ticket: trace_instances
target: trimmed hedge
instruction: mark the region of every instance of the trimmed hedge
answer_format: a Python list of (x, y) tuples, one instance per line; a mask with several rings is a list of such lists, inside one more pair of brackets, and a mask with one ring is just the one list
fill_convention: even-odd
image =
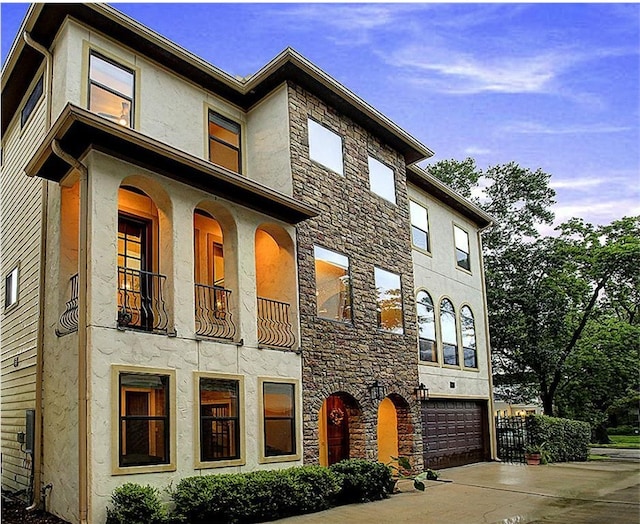
[(321, 511), (330, 507), (334, 497), (340, 491), (340, 478), (329, 469), (318, 466), (303, 466), (279, 470), (272, 470), (233, 474), (218, 474), (185, 478), (180, 481), (172, 495), (175, 506), (176, 517), (191, 524), (262, 522), (299, 514)]
[(550, 462), (587, 461), (591, 436), (591, 428), (589, 423), (567, 419), (551, 417), (543, 415), (528, 415), (526, 419), (527, 445), (538, 445), (543, 447)]
[(160, 524), (168, 521), (168, 514), (160, 499), (158, 490), (150, 486), (143, 486), (133, 483), (127, 483), (118, 487), (113, 491), (111, 499), (112, 507), (107, 508), (107, 515), (106, 524)]
[(373, 462), (362, 459), (348, 459), (332, 465), (328, 468), (334, 473), (338, 475), (341, 480), (342, 487), (336, 498), (337, 504), (348, 504), (358, 502), (366, 502), (384, 499), (388, 497), (392, 475), (389, 467), (379, 462)]
[(608, 435), (638, 435), (638, 429), (630, 425), (624, 425), (615, 427), (607, 428)]

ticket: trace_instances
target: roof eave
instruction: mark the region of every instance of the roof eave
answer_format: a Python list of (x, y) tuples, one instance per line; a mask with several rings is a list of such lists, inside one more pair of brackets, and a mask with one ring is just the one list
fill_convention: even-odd
[(28, 176), (37, 176), (60, 183), (72, 169), (54, 154), (51, 145), (54, 140), (58, 141), (64, 150), (77, 159), (91, 149), (96, 149), (162, 175), (203, 190), (278, 219), (293, 224), (318, 215), (318, 211), (313, 207), (243, 176), (186, 153), (134, 130), (117, 124), (69, 103), (62, 112), (24, 170)]

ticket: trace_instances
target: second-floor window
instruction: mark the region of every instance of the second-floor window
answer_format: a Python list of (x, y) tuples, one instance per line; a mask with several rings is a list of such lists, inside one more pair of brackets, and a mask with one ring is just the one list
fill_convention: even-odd
[(419, 291), (416, 298), (417, 315), (419, 338), (419, 356), (421, 361), (432, 362), (437, 362), (436, 338), (435, 315), (433, 302), (429, 294), (424, 291)]
[(467, 232), (457, 226), (454, 225), (454, 234), (456, 257), (457, 266), (470, 271), (469, 240), (469, 236)]
[(349, 268), (349, 261), (348, 257), (315, 245), (314, 249), (315, 259), (316, 281), (317, 313), (319, 317), (348, 322), (351, 321), (351, 298)]
[(416, 202), (410, 201), (410, 213), (412, 236), (412, 242), (413, 246), (426, 251), (430, 251), (429, 233), (427, 209)]
[(133, 127), (134, 83), (135, 76), (133, 71), (93, 52), (90, 54), (89, 75), (89, 110), (124, 126)]
[(401, 283), (400, 275), (379, 268), (375, 268), (375, 282), (377, 297), (377, 324), (380, 329), (398, 334), (404, 334)]
[(459, 366), (459, 361), (457, 339), (456, 317), (454, 307), (450, 300), (446, 299), (441, 300), (440, 313), (440, 320), (442, 340), (443, 356), (443, 363), (447, 365)]
[(241, 128), (239, 124), (226, 118), (219, 114), (209, 110), (208, 134), (209, 132), (209, 160), (214, 163), (233, 171), (239, 173), (241, 172)]

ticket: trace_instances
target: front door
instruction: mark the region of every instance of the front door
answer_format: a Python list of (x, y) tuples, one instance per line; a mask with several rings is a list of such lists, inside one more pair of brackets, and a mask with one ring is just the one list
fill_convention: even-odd
[(348, 414), (347, 409), (342, 399), (336, 395), (330, 395), (326, 401), (326, 410), (327, 418), (326, 422), (327, 434), (327, 443), (328, 465), (330, 465), (349, 458), (349, 431)]

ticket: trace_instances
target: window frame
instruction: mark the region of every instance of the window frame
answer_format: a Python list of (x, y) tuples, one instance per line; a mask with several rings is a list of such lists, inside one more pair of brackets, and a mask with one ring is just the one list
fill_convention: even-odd
[[(321, 166), (325, 169), (344, 177), (345, 173), (344, 137), (327, 126), (310, 117), (307, 117), (307, 132), (309, 156), (309, 160), (317, 165)], [(340, 139), (340, 155), (341, 159), (339, 171), (324, 163), (324, 161), (312, 156), (312, 151), (311, 124), (318, 126), (318, 127)]]
[[(409, 199), (409, 214), (411, 230), (411, 242), (412, 248), (426, 254), (431, 255), (430, 225), (429, 220), (429, 210), (427, 206), (413, 199)], [(422, 208), (425, 212), (427, 224), (427, 229), (426, 231), (414, 224), (411, 212), (412, 204)], [(413, 233), (414, 229), (415, 229), (425, 234), (427, 246), (426, 249), (414, 243), (414, 237)]]
[[(111, 450), (113, 475), (123, 475), (156, 472), (176, 471), (176, 371), (172, 369), (155, 368), (136, 366), (112, 365), (112, 439)], [(168, 441), (166, 445), (169, 456), (167, 462), (145, 465), (121, 465), (120, 461), (121, 457), (122, 436), (121, 425), (122, 420), (121, 409), (121, 397), (122, 393), (120, 376), (132, 374), (149, 375), (159, 377), (166, 377), (167, 381), (166, 408), (168, 412), (165, 417), (168, 426), (165, 430), (165, 434)]]
[[(436, 320), (436, 306), (430, 293), (425, 289), (419, 289), (416, 294), (416, 312), (418, 339), (419, 364), (436, 365), (440, 366), (440, 361), (438, 347), (438, 323)], [(431, 303), (433, 318), (433, 326), (434, 338), (433, 340), (420, 337), (420, 325), (418, 312), (418, 308), (421, 303), (418, 298), (422, 292), (430, 299)], [(433, 344), (433, 355), (435, 360), (426, 360), (422, 359), (422, 352), (420, 347), (420, 343), (422, 340), (431, 341)]]
[[(375, 266), (374, 267), (374, 287), (376, 290), (376, 324), (379, 331), (396, 335), (404, 335), (406, 331), (404, 310), (402, 276), (402, 274), (391, 271)], [(378, 315), (378, 311), (379, 299), (377, 289), (378, 289), (376, 275), (376, 271), (381, 271), (398, 277), (400, 288), (400, 303), (401, 325), (401, 331), (395, 331), (383, 328), (381, 320), (381, 315)]]
[[(194, 379), (194, 426), (195, 430), (194, 435), (194, 465), (195, 469), (206, 469), (246, 465), (245, 431), (245, 397), (244, 376), (240, 375), (219, 373), (203, 372), (194, 372)], [(202, 379), (222, 380), (232, 382), (236, 382), (238, 395), (237, 406), (238, 411), (236, 425), (238, 450), (239, 454), (238, 458), (230, 458), (215, 460), (202, 460), (202, 435), (201, 392), (200, 388)]]
[[(458, 322), (456, 309), (452, 301), (449, 297), (445, 296), (440, 298), (438, 309), (438, 321), (440, 329), (440, 336), (442, 359), (442, 365), (446, 367), (459, 368), (461, 367), (459, 349), (460, 345), (458, 329)], [(455, 340), (453, 344), (449, 341), (445, 342), (444, 337), (445, 331), (442, 324), (443, 304), (446, 301), (451, 304), (452, 312), (452, 316), (454, 324), (454, 334)], [(445, 345), (450, 346), (454, 346), (455, 348), (456, 363), (454, 364), (446, 362), (445, 353)]]
[[(314, 244), (314, 270), (316, 294), (316, 317), (321, 319), (341, 323), (339, 324), (353, 325), (353, 289), (351, 275), (351, 260), (347, 255), (325, 247), (318, 244)], [(346, 275), (348, 279), (348, 289), (346, 295), (346, 299), (345, 310), (348, 310), (349, 314), (349, 319), (344, 319), (333, 318), (326, 316), (321, 316), (319, 310), (319, 304), (317, 299), (319, 295), (318, 290), (318, 273), (316, 267), (317, 260), (316, 249), (318, 248), (336, 255), (346, 258), (347, 266)]]
[[(20, 123), (21, 129), (23, 129), (34, 112), (44, 95), (44, 73), (41, 73), (39, 78), (31, 88), (30, 92), (23, 105), (20, 114)], [(37, 92), (37, 97), (33, 97)], [(38, 86), (39, 88), (39, 94), (38, 91)]]
[[(4, 311), (6, 312), (15, 308), (19, 305), (20, 285), (20, 264), (19, 262), (12, 267), (12, 269), (5, 275), (4, 284)], [(13, 291), (15, 287), (15, 298)]]
[[(370, 191), (393, 205), (397, 205), (396, 190), (396, 180), (395, 171), (392, 167), (371, 155), (369, 153), (367, 163), (369, 178), (369, 187)], [(373, 183), (372, 176), (373, 172), (372, 167), (372, 161), (376, 164), (384, 168), (388, 169), (391, 180), (392, 195), (383, 195), (382, 192), (376, 191), (373, 187)], [(392, 198), (388, 197), (392, 196)]]
[[(470, 253), (471, 249), (470, 242), (470, 235), (468, 231), (461, 226), (453, 222), (453, 243), (454, 253), (456, 268), (468, 273), (471, 274), (471, 260)], [(463, 250), (458, 248), (456, 238), (456, 230), (458, 230), (466, 235), (468, 252), (466, 252), (468, 262), (469, 266), (468, 268), (460, 264), (460, 262), (458, 259), (458, 251), (465, 253)]]
[[(223, 168), (235, 173), (242, 174), (243, 169), (242, 154), (242, 147), (243, 143), (242, 138), (242, 124), (239, 122), (222, 114), (211, 107), (207, 107), (207, 157), (208, 161), (215, 165)], [(237, 171), (218, 163), (214, 162), (211, 158), (211, 142), (212, 140), (224, 146), (236, 151), (238, 167)], [(210, 133), (209, 124), (212, 122), (212, 117), (218, 118), (222, 124), (227, 124), (233, 127), (237, 127), (238, 147)], [(213, 121), (220, 127), (224, 127), (228, 131), (235, 132), (235, 130), (220, 124), (221, 123)]]
[[(300, 461), (301, 457), (302, 438), (301, 433), (302, 429), (301, 418), (302, 413), (301, 398), (300, 380), (291, 378), (263, 377), (258, 377), (258, 413), (260, 437), (259, 444), (259, 452), (258, 463), (265, 463), (288, 462)], [(293, 426), (293, 436), (294, 453), (285, 455), (267, 455), (266, 450), (266, 430), (265, 417), (264, 384), (287, 384), (293, 386), (293, 404), (294, 414), (292, 420)]]
[[(477, 333), (475, 317), (469, 304), (465, 303), (460, 308), (459, 314), (460, 318), (459, 324), (460, 326), (460, 344), (462, 351), (462, 356), (461, 363), (464, 369), (468, 370), (479, 371), (478, 354)], [(465, 308), (468, 309), (472, 323), (474, 344), (475, 348), (471, 348), (464, 345), (465, 337), (463, 323), (463, 312)], [(466, 366), (466, 352), (468, 349), (474, 352), (475, 366)]]
[[(106, 54), (93, 48), (89, 48), (88, 52), (87, 69), (86, 71), (87, 83), (86, 106), (88, 110), (98, 114), (91, 109), (91, 87), (94, 85), (101, 89), (121, 98), (128, 100), (130, 104), (129, 115), (129, 125), (119, 124), (134, 130), (136, 126), (136, 115), (137, 107), (136, 100), (138, 97), (137, 88), (138, 78), (138, 71), (134, 68), (123, 63), (117, 59), (112, 58)], [(91, 63), (92, 55), (102, 61), (128, 73), (132, 75), (132, 95), (131, 97), (111, 87), (91, 79)], [(102, 117), (112, 122), (117, 122), (106, 117)]]

